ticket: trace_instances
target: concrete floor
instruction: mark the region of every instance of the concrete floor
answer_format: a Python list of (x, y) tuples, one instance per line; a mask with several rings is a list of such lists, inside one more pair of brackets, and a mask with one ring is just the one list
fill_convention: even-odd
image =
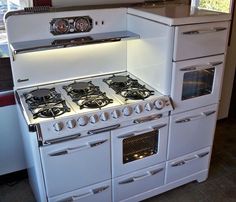
[[(236, 118), (233, 118), (217, 122), (217, 128), (216, 132), (209, 176), (208, 180), (202, 183), (193, 182), (188, 184), (164, 193), (152, 198), (145, 200), (145, 202), (214, 202), (236, 202)], [(0, 202), (36, 202), (31, 191), (27, 178), (24, 178), (17, 181), (8, 182), (2, 183), (0, 181)]]

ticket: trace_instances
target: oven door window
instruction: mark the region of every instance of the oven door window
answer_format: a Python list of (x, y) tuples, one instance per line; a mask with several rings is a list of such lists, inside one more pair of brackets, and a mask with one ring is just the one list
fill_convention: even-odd
[(154, 131), (147, 132), (142, 134), (130, 137), (123, 140), (123, 164), (142, 159), (152, 155), (157, 154), (158, 150), (158, 140), (159, 132), (158, 130), (154, 130)]
[(194, 71), (184, 73), (183, 79), (182, 96), (182, 100), (185, 100), (201, 96), (205, 95), (210, 94), (212, 93), (214, 76), (215, 72), (215, 68), (209, 68), (207, 69), (206, 69)]

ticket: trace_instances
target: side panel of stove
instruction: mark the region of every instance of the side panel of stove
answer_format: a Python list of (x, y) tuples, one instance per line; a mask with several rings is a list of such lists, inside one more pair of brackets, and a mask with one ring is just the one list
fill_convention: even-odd
[(36, 201), (47, 201), (46, 194), (45, 186), (44, 182), (44, 178), (42, 170), (40, 155), (39, 151), (37, 135), (36, 132), (29, 132), (28, 127), (25, 123), (25, 121), (19, 105), (17, 105), (17, 109), (19, 120), (20, 126), (23, 142), (25, 156), (28, 175), (30, 184), (35, 197)]
[(140, 35), (140, 40), (128, 41), (127, 44), (128, 51), (127, 52), (127, 70), (134, 75), (141, 79), (148, 84), (163, 94), (170, 95), (171, 82), (172, 68), (172, 63), (170, 59), (168, 59), (172, 57), (174, 44), (174, 27), (169, 26), (154, 22), (150, 20), (128, 14), (127, 17), (127, 25), (129, 30)]
[[(125, 71), (127, 64), (127, 42), (114, 42), (112, 43), (89, 45), (78, 47), (66, 48), (54, 50), (40, 51), (14, 55), (15, 59), (10, 53), (14, 83), (15, 88), (27, 87), (35, 85), (43, 84), (71, 79), (98, 75), (106, 73)], [(75, 11), (52, 13), (32, 14), (11, 16), (7, 18), (6, 22), (9, 44), (17, 42), (32, 42), (36, 40), (55, 39), (61, 39), (71, 37), (77, 37), (88, 36), (93, 34), (122, 31), (126, 30), (126, 15), (127, 9), (123, 8), (119, 8), (117, 9), (108, 9)], [(93, 28), (90, 32), (86, 33), (65, 34), (61, 36), (53, 36), (50, 32), (50, 23), (53, 18), (75, 17), (73, 16), (90, 16), (93, 20)], [(27, 80), (24, 82), (18, 82), (18, 79)], [(21, 28), (23, 24), (25, 28)]]

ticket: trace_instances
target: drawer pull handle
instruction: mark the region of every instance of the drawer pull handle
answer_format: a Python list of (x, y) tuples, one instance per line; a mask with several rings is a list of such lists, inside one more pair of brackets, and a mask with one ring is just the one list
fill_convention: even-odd
[(77, 201), (84, 198), (97, 194), (98, 194), (108, 189), (110, 187), (108, 186), (104, 186), (102, 187), (101, 187), (91, 190), (88, 192), (78, 195), (72, 196), (68, 198), (62, 199), (64, 200), (60, 200), (57, 202), (70, 202)]
[(216, 111), (209, 111), (208, 112), (204, 112), (202, 113), (206, 116), (209, 116), (216, 113)]
[(228, 29), (224, 27), (215, 27), (211, 29), (194, 30), (183, 32), (181, 33), (184, 35), (191, 35), (204, 34), (218, 32), (223, 31)]
[(123, 184), (127, 184), (140, 180), (144, 179), (150, 176), (153, 176), (159, 173), (164, 170), (164, 168), (160, 168), (155, 170), (149, 171), (148, 171), (144, 174), (137, 176), (132, 177), (124, 180), (118, 183), (122, 185)]
[(79, 151), (87, 149), (98, 146), (108, 141), (108, 139), (104, 139), (106, 140), (101, 140), (93, 142), (88, 143), (77, 147), (69, 148), (65, 149), (61, 151), (58, 151), (50, 153), (49, 156), (55, 157), (56, 156), (60, 156), (76, 152), (80, 152)]
[(210, 62), (209, 64), (214, 67), (215, 66), (217, 66), (223, 64), (223, 61), (219, 61), (215, 62)]
[(203, 152), (205, 153), (198, 154), (183, 160), (176, 162), (172, 163), (171, 166), (174, 167), (180, 166), (184, 165), (189, 162), (196, 159), (202, 158), (208, 155), (210, 153), (208, 152)]
[(208, 155), (209, 153), (210, 152), (205, 152), (197, 155), (199, 156), (197, 157), (202, 158)]

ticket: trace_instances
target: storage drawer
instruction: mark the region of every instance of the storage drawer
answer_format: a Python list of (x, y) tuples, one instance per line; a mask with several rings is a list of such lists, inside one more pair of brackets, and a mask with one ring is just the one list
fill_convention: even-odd
[(110, 202), (112, 201), (111, 194), (111, 182), (110, 180), (102, 183), (97, 184), (87, 187), (77, 190), (67, 193), (60, 195), (55, 197), (49, 198), (49, 202), (67, 202), (71, 201), (76, 202), (90, 202), (94, 201), (101, 202)]
[(201, 149), (213, 145), (213, 140), (215, 129), (217, 113), (217, 105), (212, 105), (210, 106), (201, 108), (187, 112), (171, 116), (170, 121), (170, 132), (168, 148), (168, 160), (170, 160)]
[(185, 60), (188, 59), (201, 57), (219, 54), (225, 53), (226, 46), (229, 27), (229, 22), (218, 22), (216, 23), (210, 23), (194, 25), (180, 26), (176, 27), (175, 34), (175, 39), (173, 59), (175, 61)]
[(107, 180), (111, 178), (110, 157), (110, 132), (105, 132), (100, 134), (82, 138), (75, 140), (65, 142), (51, 145), (40, 148), (41, 152), (42, 165), (44, 173), (46, 189), (49, 197), (51, 197), (87, 186)]
[(167, 172), (166, 177), (166, 183), (169, 183), (180, 179), (191, 175), (195, 173), (199, 172), (203, 170), (207, 170), (209, 165), (210, 157), (211, 147), (206, 147), (208, 148), (205, 148), (196, 152), (177, 158), (171, 161), (167, 162), (167, 166), (166, 171)]
[(165, 168), (165, 163), (164, 163), (144, 169), (116, 178), (113, 181), (113, 200), (114, 202), (123, 200), (133, 196), (144, 192), (160, 186), (164, 184)]

